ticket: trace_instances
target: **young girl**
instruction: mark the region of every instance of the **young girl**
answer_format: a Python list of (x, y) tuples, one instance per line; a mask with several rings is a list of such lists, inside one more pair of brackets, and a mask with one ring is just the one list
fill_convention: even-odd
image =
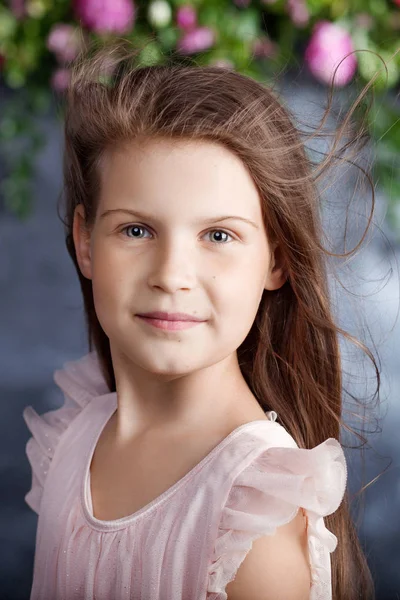
[(349, 600), (370, 598), (373, 583), (348, 510), (346, 460), (339, 440), (341, 420), (341, 382), (338, 334), (331, 312), (321, 237), (318, 191), (309, 159), (288, 112), (266, 86), (238, 73), (220, 68), (177, 65), (134, 67), (129, 60), (136, 53), (121, 42), (76, 61), (67, 98), (65, 121), (64, 186), (66, 242), (81, 284), (88, 329), (89, 353), (57, 370), (53, 378), (66, 397), (63, 406), (39, 416), (30, 405), (22, 413), (32, 434), (26, 448), (33, 475), (26, 502), (39, 515), (31, 600)]

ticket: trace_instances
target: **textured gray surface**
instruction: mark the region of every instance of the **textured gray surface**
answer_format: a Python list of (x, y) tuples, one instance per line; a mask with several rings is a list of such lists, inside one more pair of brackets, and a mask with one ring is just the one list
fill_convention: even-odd
[[(4, 211), (0, 213), (0, 305), (1, 317), (0, 346), (1, 500), (0, 527), (1, 535), (0, 600), (29, 599), (37, 518), (23, 500), (30, 486), (31, 472), (25, 453), (25, 445), (29, 434), (22, 417), (23, 407), (31, 405), (40, 413), (62, 404), (61, 392), (53, 382), (53, 372), (66, 361), (77, 358), (87, 351), (79, 285), (73, 266), (66, 251), (62, 233), (62, 225), (57, 216), (56, 205), (61, 183), (61, 124), (54, 118), (45, 118), (41, 124), (48, 134), (48, 144), (38, 159), (38, 168), (34, 191), (34, 215), (24, 224)], [(359, 318), (364, 315), (381, 358), (383, 407), (380, 414), (382, 431), (367, 437), (375, 450), (384, 457), (381, 461), (371, 449), (366, 454), (365, 482), (370, 481), (386, 468), (390, 457), (393, 461), (388, 471), (365, 493), (365, 512), (360, 523), (360, 537), (366, 549), (378, 590), (377, 600), (400, 600), (400, 436), (400, 346), (399, 325), (396, 321), (399, 301), (399, 281), (397, 269), (400, 256), (399, 247), (392, 255), (383, 233), (389, 234), (383, 220), (385, 207), (383, 199), (378, 195), (377, 222), (372, 240), (352, 262), (351, 272), (343, 277), (352, 292), (366, 296), (364, 300), (342, 295), (338, 289), (338, 318), (345, 329), (358, 336), (363, 323)], [(289, 103), (296, 111), (304, 109), (306, 114), (314, 114), (315, 109), (309, 101), (322, 102), (321, 90), (312, 86), (295, 84), (284, 89)], [(344, 368), (359, 375), (360, 385), (353, 392), (364, 396), (374, 389), (363, 384), (374, 374), (358, 354), (349, 358)], [(349, 485), (353, 492), (360, 488), (359, 450), (348, 450), (347, 456), (349, 463)], [(333, 237), (343, 235), (340, 217), (332, 214), (328, 217)], [(350, 248), (356, 239), (356, 231), (350, 231)], [(390, 269), (394, 269), (388, 281), (386, 276)], [(363, 340), (371, 347), (368, 336)], [(374, 422), (369, 427), (375, 429)]]

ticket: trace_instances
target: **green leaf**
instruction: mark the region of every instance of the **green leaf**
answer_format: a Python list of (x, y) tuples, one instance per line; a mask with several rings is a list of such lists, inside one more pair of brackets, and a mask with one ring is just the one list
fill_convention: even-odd
[(17, 29), (18, 24), (16, 19), (13, 15), (9, 10), (5, 8), (0, 6), (0, 43), (2, 43), (9, 39), (13, 38)]
[(397, 152), (400, 158), (400, 110), (391, 106), (384, 100), (378, 105), (376, 100), (368, 114), (368, 123), (370, 132), (372, 136), (378, 143), (377, 151), (378, 155), (378, 159), (383, 153), (388, 152), (387, 146), (389, 145), (389, 152), (392, 148)]
[(307, 0), (307, 6), (311, 14), (316, 15), (322, 12), (326, 8), (333, 4), (333, 0)]
[[(367, 81), (369, 81), (376, 76), (373, 86), (377, 91), (382, 91), (394, 87), (400, 76), (399, 66), (391, 59), (391, 53), (385, 50), (375, 49), (375, 50), (381, 57), (385, 63), (384, 64), (380, 58), (371, 52), (363, 52), (357, 53), (358, 59), (358, 67), (360, 75)], [(385, 65), (386, 63), (387, 72), (385, 66)]]
[(368, 12), (374, 17), (381, 17), (387, 13), (388, 11), (386, 0), (369, 0), (368, 5), (369, 3), (369, 8)]
[(259, 23), (259, 16), (258, 12), (252, 9), (247, 9), (245, 12), (239, 13), (237, 21), (236, 30), (236, 37), (241, 40), (246, 41), (253, 41), (258, 37), (260, 28)]
[[(220, 7), (217, 5), (212, 5), (210, 6), (205, 6), (201, 11), (199, 15), (199, 21), (201, 25), (208, 26), (216, 30), (220, 30), (225, 35), (233, 35), (234, 27), (233, 14), (232, 10), (221, 11)], [(224, 19), (224, 26), (222, 29), (219, 25), (222, 19)]]
[(141, 65), (146, 66), (155, 65), (159, 63), (163, 55), (161, 51), (157, 42), (149, 42), (145, 47), (140, 53), (139, 57), (139, 61)]
[(350, 8), (348, 0), (336, 0), (333, 2), (331, 2), (330, 11), (332, 20), (336, 21), (336, 20), (345, 16), (349, 13)]
[(180, 33), (176, 27), (167, 27), (159, 31), (158, 36), (160, 43), (164, 49), (170, 50), (174, 49), (179, 38)]
[(16, 63), (12, 64), (11, 65), (9, 61), (7, 64), (7, 68), (5, 72), (5, 78), (6, 82), (11, 88), (16, 89), (21, 88), (25, 85), (26, 81), (26, 74), (23, 68), (22, 68)]

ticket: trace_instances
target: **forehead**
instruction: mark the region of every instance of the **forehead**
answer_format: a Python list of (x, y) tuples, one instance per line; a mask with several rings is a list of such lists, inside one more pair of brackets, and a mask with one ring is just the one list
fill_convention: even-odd
[(205, 217), (210, 212), (245, 210), (248, 217), (261, 218), (261, 209), (258, 191), (245, 165), (236, 155), (221, 144), (202, 140), (198, 141), (156, 139), (139, 143), (135, 142), (127, 143), (107, 152), (104, 157), (100, 171), (101, 184), (100, 207), (106, 209), (124, 203), (124, 207), (143, 208), (150, 210), (191, 210)]

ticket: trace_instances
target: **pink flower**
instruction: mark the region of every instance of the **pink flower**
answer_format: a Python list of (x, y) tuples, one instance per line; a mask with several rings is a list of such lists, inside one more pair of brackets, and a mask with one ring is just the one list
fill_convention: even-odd
[(254, 41), (253, 44), (252, 49), (254, 56), (261, 58), (268, 58), (273, 57), (276, 53), (276, 44), (267, 37), (263, 36)]
[(74, 0), (73, 4), (75, 13), (85, 26), (99, 34), (106, 33), (113, 33), (122, 34), (130, 32), (134, 24), (136, 13), (136, 9), (132, 0)]
[(215, 34), (210, 28), (203, 26), (186, 32), (182, 38), (178, 42), (177, 47), (180, 52), (187, 54), (199, 52), (209, 49), (215, 43)]
[(197, 15), (196, 11), (194, 7), (190, 5), (183, 5), (178, 8), (176, 18), (176, 22), (178, 27), (184, 30), (189, 30), (195, 27), (197, 23)]
[(233, 0), (235, 5), (239, 7), (240, 8), (245, 8), (249, 6), (251, 2), (251, 0)]
[(334, 81), (336, 86), (343, 86), (350, 82), (357, 68), (357, 60), (354, 54), (350, 55), (341, 62), (344, 57), (354, 50), (350, 34), (343, 28), (335, 24), (328, 21), (320, 21), (314, 27), (312, 36), (305, 51), (305, 60), (312, 74), (323, 83), (330, 84), (334, 74), (335, 68), (341, 63), (335, 75)]
[(298, 27), (303, 27), (308, 24), (309, 20), (309, 12), (305, 0), (287, 0), (287, 9), (290, 17), (294, 24)]
[(70, 81), (70, 70), (66, 68), (57, 68), (53, 73), (51, 80), (51, 85), (54, 90), (59, 93), (65, 92), (69, 85)]
[(393, 0), (396, 5), (400, 7), (400, 0)]
[(364, 29), (369, 30), (373, 27), (374, 23), (374, 20), (372, 16), (371, 16), (367, 13), (357, 13), (354, 18), (354, 22), (356, 26)]
[(66, 63), (75, 59), (81, 48), (81, 40), (79, 36), (79, 30), (75, 27), (71, 25), (60, 23), (56, 23), (51, 29), (47, 39), (47, 48), (54, 53), (60, 63)]
[(21, 19), (27, 16), (26, 8), (25, 4), (26, 4), (25, 0), (10, 0), (10, 8), (12, 12), (16, 19)]

